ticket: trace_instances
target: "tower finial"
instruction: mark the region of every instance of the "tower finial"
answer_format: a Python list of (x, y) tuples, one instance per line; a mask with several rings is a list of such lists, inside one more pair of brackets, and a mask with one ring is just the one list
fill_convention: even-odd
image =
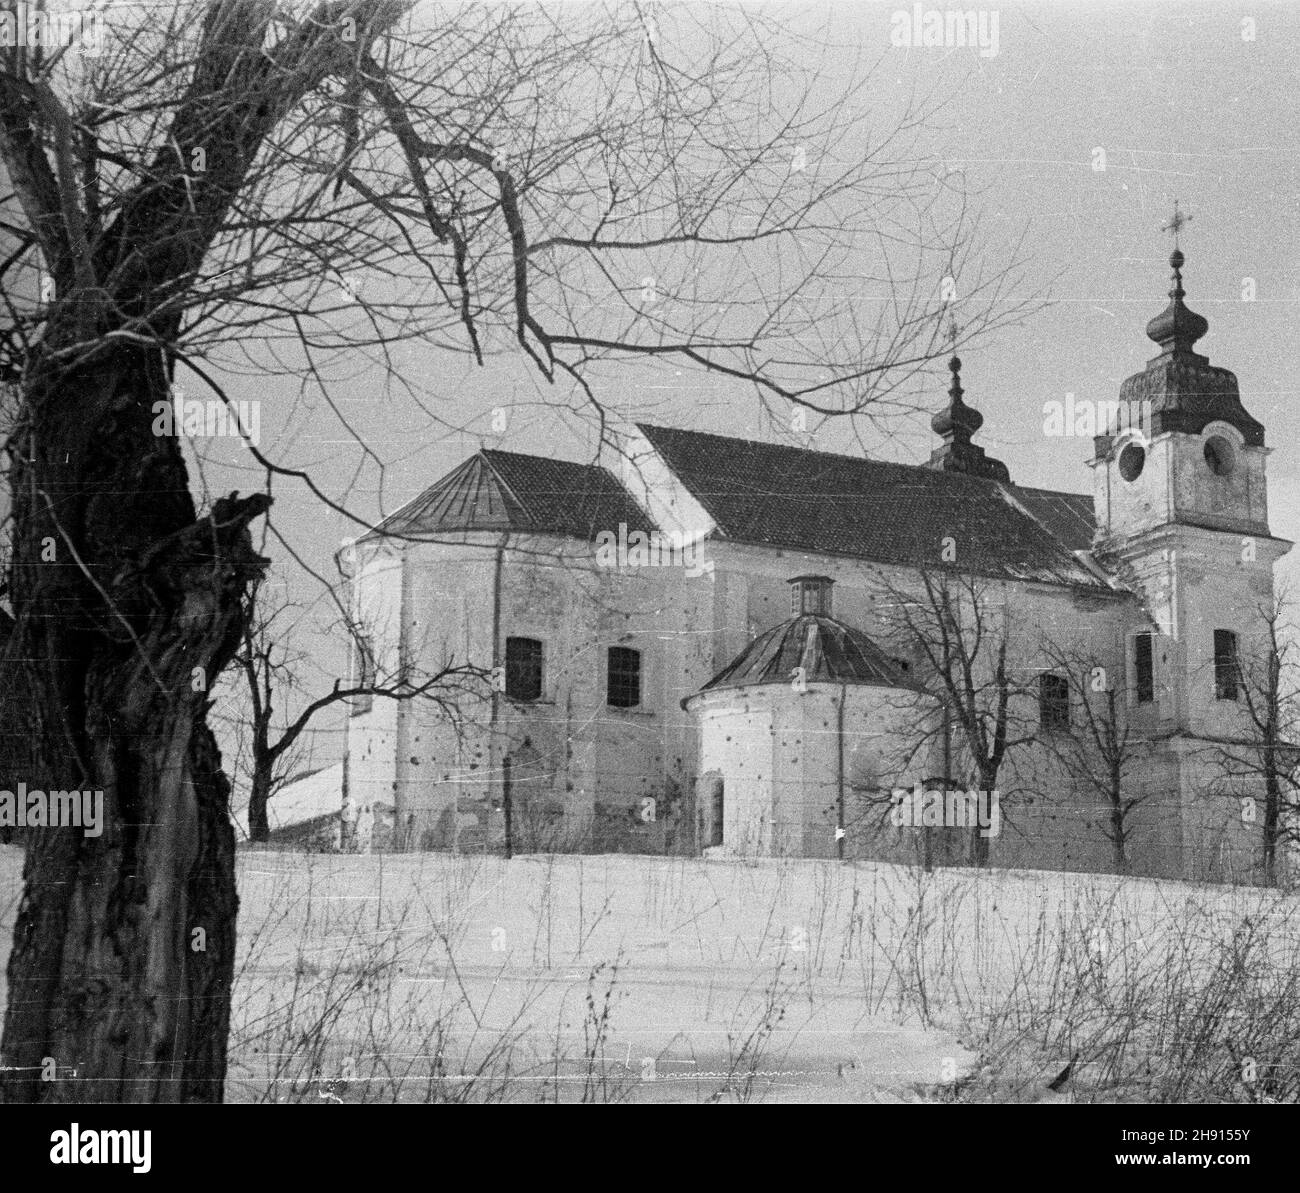
[(947, 335), (954, 351), (948, 363), (951, 379), (948, 391), (949, 404), (931, 419), (931, 427), (945, 442), (932, 452), (929, 467), (1008, 481), (1010, 476), (1004, 464), (986, 456), (984, 449), (972, 443), (972, 438), (985, 421), (979, 411), (965, 404), (960, 375), (962, 363), (955, 350), (960, 328), (950, 313)]
[(1161, 227), (1161, 231), (1172, 232), (1174, 251), (1179, 253), (1179, 235), (1182, 228), (1195, 217), (1184, 213), (1180, 209), (1178, 200), (1175, 196), (1173, 201), (1174, 209), (1172, 217)]
[(952, 377), (948, 392), (954, 406), (960, 406), (962, 402), (963, 390), (960, 383), (961, 360), (956, 353), (956, 346), (959, 334), (959, 327), (954, 316), (950, 313), (948, 322), (947, 337), (952, 353), (949, 363), (949, 367)]
[(1170, 298), (1180, 302), (1186, 295), (1182, 283), (1181, 268), (1186, 259), (1179, 246), (1179, 237), (1181, 229), (1195, 217), (1180, 211), (1178, 198), (1174, 197), (1174, 209), (1172, 217), (1162, 225), (1161, 230), (1172, 234), (1174, 247), (1170, 257), (1170, 264), (1173, 270), (1172, 282), (1173, 286), (1169, 293)]
[(1147, 335), (1166, 351), (1192, 351), (1194, 343), (1206, 334), (1209, 325), (1203, 317), (1189, 310), (1182, 301), (1186, 297), (1181, 270), (1186, 259), (1179, 246), (1179, 233), (1194, 218), (1181, 210), (1175, 197), (1173, 215), (1160, 229), (1173, 235), (1174, 247), (1169, 259), (1172, 270), (1172, 287), (1168, 293), (1171, 301), (1168, 308), (1148, 323)]

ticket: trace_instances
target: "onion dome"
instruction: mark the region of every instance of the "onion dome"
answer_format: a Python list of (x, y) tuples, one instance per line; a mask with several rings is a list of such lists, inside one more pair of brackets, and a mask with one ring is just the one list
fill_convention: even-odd
[(1169, 292), (1170, 304), (1147, 324), (1146, 334), (1166, 352), (1179, 351), (1191, 351), (1193, 344), (1208, 332), (1208, 320), (1192, 311), (1184, 304), (1185, 292), (1182, 282), (1181, 268), (1185, 262), (1184, 254), (1176, 248), (1170, 256), (1173, 287)]
[(960, 379), (961, 359), (955, 355), (948, 361), (952, 379), (948, 390), (949, 404), (931, 418), (931, 427), (945, 442), (932, 452), (929, 467), (1009, 482), (1009, 471), (1002, 462), (987, 456), (984, 449), (972, 443), (972, 437), (984, 423), (983, 415), (963, 402), (964, 391)]
[(931, 418), (932, 429), (942, 437), (953, 433), (963, 437), (968, 442), (970, 438), (983, 424), (983, 416), (975, 409), (965, 405), (963, 399), (964, 391), (960, 383), (961, 359), (955, 355), (948, 361), (952, 379), (948, 392), (950, 399), (950, 405)]
[[(1193, 346), (1208, 331), (1208, 321), (1185, 306), (1182, 272), (1186, 257), (1177, 246), (1169, 258), (1173, 273), (1169, 305), (1147, 324), (1147, 334), (1162, 350), (1138, 373), (1126, 379), (1119, 390), (1120, 408), (1143, 412), (1143, 428), (1149, 439), (1170, 432), (1198, 435), (1212, 422), (1226, 422), (1240, 431), (1247, 446), (1264, 446), (1264, 426), (1247, 412), (1242, 404), (1238, 379), (1230, 370), (1210, 364), (1209, 358), (1196, 352)], [(1110, 432), (1096, 436), (1094, 443), (1098, 459), (1107, 458), (1117, 439)], [(1177, 230), (1186, 220), (1176, 215), (1170, 226)]]

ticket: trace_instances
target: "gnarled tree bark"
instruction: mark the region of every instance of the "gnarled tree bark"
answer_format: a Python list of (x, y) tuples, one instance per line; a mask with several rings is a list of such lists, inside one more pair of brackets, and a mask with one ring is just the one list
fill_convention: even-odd
[(0, 1096), (9, 1101), (220, 1101), (223, 1091), (237, 905), (228, 783), (206, 718), (209, 686), (234, 655), (247, 620), (246, 592), (268, 563), (253, 551), (247, 526), (269, 506), (269, 497), (230, 495), (198, 517), (179, 439), (154, 434), (155, 402), (169, 402), (185, 302), (260, 150), (285, 114), (326, 77), (354, 61), (357, 39), (405, 11), (397, 0), (329, 0), (270, 49), (264, 45), (276, 8), (265, 0), (218, 0), (207, 8), (191, 76), (164, 139), (110, 225), (100, 228), (83, 196), (72, 147), (72, 122), (41, 72), (18, 50), (0, 63), (0, 149), (53, 284), (48, 316), (22, 371), (18, 430), (9, 443), (15, 538), (9, 586), (15, 621), (3, 662), (11, 697), (2, 711), (9, 769), (30, 787), (103, 791), (105, 831), (96, 838), (66, 827), (37, 829), (30, 837), (8, 981)]
[(95, 368), (60, 376), (51, 368), (48, 388), (34, 388), (30, 419), (13, 453), (17, 537), (11, 584), (16, 623), (8, 644), (7, 671), (23, 677), (26, 707), (9, 706), (9, 729), (31, 743), (23, 773), (29, 787), (103, 791), (105, 831), (96, 838), (69, 826), (37, 829), (29, 834), (25, 884), (8, 971), (10, 998), (4, 1033), (5, 1099), (16, 1101), (217, 1101), (222, 1095), (235, 935), (234, 840), (228, 812), (229, 790), (213, 735), (205, 724), (209, 683), (232, 658), (245, 620), (245, 590), (267, 563), (251, 547), (247, 524), (269, 505), (264, 495), (220, 499), (207, 517), (197, 517), (177, 440), (151, 434), (151, 399), (167, 394), (166, 366), (157, 352), (130, 347), (117, 349)]

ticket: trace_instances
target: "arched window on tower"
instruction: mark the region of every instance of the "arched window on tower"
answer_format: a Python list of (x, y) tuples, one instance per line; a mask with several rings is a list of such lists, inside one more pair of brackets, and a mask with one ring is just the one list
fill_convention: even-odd
[(1154, 699), (1154, 635), (1149, 632), (1142, 632), (1135, 636), (1135, 690), (1137, 704), (1152, 703)]
[(1214, 655), (1215, 695), (1218, 700), (1237, 700), (1241, 684), (1238, 657), (1238, 643), (1236, 634), (1230, 630), (1216, 629), (1214, 633)]
[(725, 812), (724, 795), (724, 779), (720, 776), (715, 776), (712, 781), (710, 793), (711, 821), (710, 846), (721, 846), (724, 841), (724, 816)]

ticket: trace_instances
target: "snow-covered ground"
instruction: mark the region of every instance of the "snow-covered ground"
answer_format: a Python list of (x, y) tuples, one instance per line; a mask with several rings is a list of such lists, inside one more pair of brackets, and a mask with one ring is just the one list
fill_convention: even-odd
[[(1101, 968), (1188, 950), (1190, 924), (1198, 941), (1227, 937), (1280, 902), (1276, 892), (1071, 874), (951, 870), (927, 876), (898, 866), (818, 861), (712, 861), (625, 856), (455, 857), (443, 854), (351, 856), (251, 852), (240, 855), (240, 942), (229, 1096), (354, 1101), (373, 1097), (484, 1096), (584, 1098), (887, 1101), (943, 1097), (977, 1062), (971, 1027), (1016, 999), (1031, 1005), (1061, 985), (1065, 952)], [(0, 846), (0, 948), (6, 952), (20, 883), (20, 852)], [(1024, 1090), (1043, 1086), (1070, 1057), (1047, 1051)]]

